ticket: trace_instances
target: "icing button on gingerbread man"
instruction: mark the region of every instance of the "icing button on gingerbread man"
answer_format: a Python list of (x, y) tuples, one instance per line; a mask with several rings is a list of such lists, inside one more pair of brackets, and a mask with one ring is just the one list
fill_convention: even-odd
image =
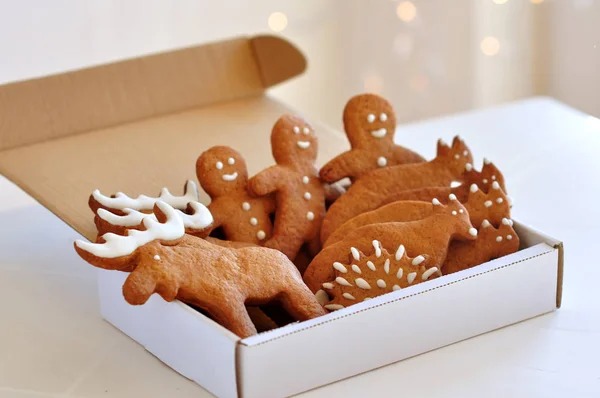
[(245, 161), (239, 153), (230, 147), (222, 146), (215, 146), (204, 152), (198, 159), (196, 165), (197, 177), (202, 187), (212, 199), (208, 207), (215, 220), (213, 228), (222, 227), (225, 237), (229, 240), (263, 245), (272, 232), (272, 224), (269, 216), (274, 210), (274, 200), (271, 196), (257, 197), (251, 196), (247, 189), (248, 175)]

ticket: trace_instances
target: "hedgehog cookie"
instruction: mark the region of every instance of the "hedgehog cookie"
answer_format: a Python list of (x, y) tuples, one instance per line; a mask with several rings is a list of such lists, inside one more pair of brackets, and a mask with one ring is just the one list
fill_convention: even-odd
[(345, 107), (343, 117), (344, 127), (352, 149), (341, 154), (326, 164), (320, 171), (320, 175), (323, 180), (330, 183), (335, 182), (347, 177), (353, 180), (357, 179), (367, 172), (379, 168), (401, 164), (423, 162), (424, 158), (409, 149), (394, 144), (393, 140), (396, 124), (396, 118), (391, 104), (382, 97), (372, 94), (365, 94), (352, 97)]
[(202, 153), (196, 163), (196, 171), (198, 179), (202, 187), (212, 199), (208, 207), (214, 218), (213, 228), (221, 227), (226, 238), (231, 241), (244, 242), (262, 245), (272, 236), (272, 226), (270, 214), (274, 212), (275, 202), (273, 196), (251, 196), (247, 189), (248, 175), (245, 160), (238, 152), (228, 146), (215, 146)]
[(325, 209), (326, 186), (318, 178), (315, 164), (318, 147), (317, 138), (312, 127), (300, 117), (285, 114), (274, 125), (271, 136), (272, 154), (277, 164), (260, 172), (249, 181), (249, 190), (255, 195), (260, 197), (275, 193), (276, 202), (275, 223), (273, 237), (266, 242), (264, 246), (279, 250), (286, 254), (293, 261), (304, 243), (313, 257), (320, 250), (319, 232)]

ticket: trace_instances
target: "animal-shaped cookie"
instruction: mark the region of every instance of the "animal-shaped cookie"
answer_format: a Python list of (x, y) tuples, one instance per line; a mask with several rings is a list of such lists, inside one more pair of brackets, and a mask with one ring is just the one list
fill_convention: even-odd
[(123, 294), (126, 301), (133, 305), (142, 305), (156, 292), (166, 301), (179, 299), (205, 311), (220, 324), (242, 338), (255, 334), (256, 330), (246, 310), (245, 305), (254, 306), (278, 299), (287, 311), (297, 320), (307, 320), (327, 313), (303, 283), (297, 268), (281, 252), (261, 247), (252, 247), (236, 249), (220, 247), (186, 233), (183, 221), (172, 207), (165, 203), (157, 201), (154, 208), (154, 217), (143, 218), (144, 230), (129, 230), (127, 236), (106, 233), (95, 244), (79, 240), (74, 245), (78, 254), (89, 263), (100, 268), (130, 272), (123, 286)]
[(396, 118), (391, 104), (382, 97), (372, 94), (363, 94), (351, 98), (344, 109), (343, 117), (344, 127), (352, 149), (343, 153), (333, 159), (321, 168), (320, 175), (323, 181), (330, 182), (335, 182), (347, 177), (354, 181), (369, 171), (379, 168), (401, 164), (424, 162), (424, 158), (418, 154), (406, 148), (394, 144), (393, 138), (396, 126)]
[(277, 121), (272, 130), (271, 138), (272, 154), (277, 164), (260, 172), (249, 180), (249, 189), (255, 196), (264, 196), (274, 193), (276, 200), (275, 222), (273, 237), (266, 242), (264, 246), (279, 250), (286, 254), (293, 261), (301, 247), (306, 243), (311, 255), (315, 255), (320, 249), (319, 232), (322, 219), (325, 213), (326, 186), (320, 181), (315, 164), (318, 148), (318, 141), (313, 129), (306, 121), (299, 117), (285, 114)]
[(329, 209), (323, 221), (321, 232), (321, 240), (323, 244), (333, 232), (343, 223), (357, 215), (378, 207), (390, 196), (403, 191), (428, 187), (450, 186), (453, 181), (462, 181), (465, 172), (472, 170), (472, 154), (463, 141), (456, 136), (450, 148), (442, 140), (438, 141), (436, 158), (428, 162), (393, 166), (371, 171), (351, 185), (347, 192), (338, 199)]
[[(326, 247), (345, 238), (350, 233), (360, 227), (371, 224), (390, 222), (405, 222), (418, 220), (430, 216), (434, 209), (431, 202), (409, 200), (390, 203), (379, 208), (359, 215), (346, 222), (336, 229), (330, 236), (323, 246)], [(510, 218), (510, 207), (506, 196), (500, 188), (499, 184), (495, 181), (492, 188), (488, 194), (481, 191), (476, 184), (472, 183), (464, 205), (469, 214), (470, 220), (473, 225), (480, 225), (483, 220), (487, 219), (495, 226), (500, 224), (503, 218)], [(447, 198), (458, 198), (452, 192)], [(440, 202), (446, 203), (445, 199)]]
[(227, 240), (263, 245), (272, 235), (272, 223), (269, 215), (275, 211), (275, 202), (273, 196), (252, 196), (248, 191), (248, 175), (246, 163), (242, 156), (232, 148), (224, 146), (215, 146), (202, 153), (196, 163), (196, 173), (201, 186), (212, 199), (208, 207), (214, 218), (213, 229), (221, 227)]
[(484, 263), (496, 258), (502, 257), (513, 253), (519, 250), (520, 241), (518, 236), (512, 226), (513, 221), (505, 217), (497, 229), (485, 219), (482, 223), (476, 240), (467, 242), (457, 241), (451, 243), (445, 262), (442, 267), (442, 271), (444, 275), (464, 270)]
[[(406, 222), (392, 222), (366, 225), (350, 232), (345, 239), (323, 249), (312, 261), (303, 275), (305, 281), (310, 289), (315, 292), (321, 288), (321, 284), (331, 280), (333, 276), (332, 264), (335, 262), (346, 263), (352, 259), (360, 261), (360, 252), (368, 252), (375, 242), (382, 247), (388, 250), (402, 246), (409, 250), (408, 255), (413, 256), (424, 254), (430, 256), (433, 263), (442, 264), (445, 259), (450, 242), (456, 239), (463, 240), (473, 240), (477, 235), (477, 231), (470, 222), (468, 213), (463, 205), (457, 200), (450, 200), (449, 205), (442, 205), (439, 200), (433, 199), (433, 213), (428, 217), (416, 221)], [(380, 247), (374, 247), (376, 252), (380, 252)]]
[[(322, 283), (322, 288), (332, 299), (323, 306), (329, 310), (338, 310), (360, 302), (417, 284), (441, 276), (438, 264), (433, 264), (428, 255), (418, 255), (413, 258), (408, 256), (403, 245), (394, 253), (389, 253), (385, 248), (375, 249), (369, 255), (359, 252), (359, 260), (343, 263), (336, 262), (332, 266), (335, 278), (329, 282)], [(375, 246), (379, 246), (378, 241)]]

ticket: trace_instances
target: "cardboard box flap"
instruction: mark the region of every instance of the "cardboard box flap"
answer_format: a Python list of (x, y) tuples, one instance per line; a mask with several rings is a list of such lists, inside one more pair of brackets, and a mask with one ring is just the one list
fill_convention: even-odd
[(271, 36), (259, 36), (252, 38), (239, 38), (126, 60), (119, 62), (21, 82), (11, 83), (0, 87), (0, 151), (6, 149), (152, 117), (260, 94), (268, 87), (302, 73), (306, 66), (306, 60), (297, 48), (283, 39)]

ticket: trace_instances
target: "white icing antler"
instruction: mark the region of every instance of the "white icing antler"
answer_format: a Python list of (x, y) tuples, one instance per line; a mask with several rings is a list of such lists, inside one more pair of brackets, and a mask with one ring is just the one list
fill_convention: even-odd
[(185, 209), (189, 202), (198, 201), (198, 191), (196, 185), (192, 180), (187, 180), (184, 190), (184, 195), (180, 196), (175, 196), (170, 193), (167, 188), (163, 188), (158, 198), (155, 198), (144, 195), (140, 195), (136, 198), (131, 198), (119, 191), (114, 197), (109, 197), (101, 194), (99, 190), (94, 190), (92, 194), (93, 198), (99, 203), (105, 207), (112, 209), (117, 209), (122, 210), (127, 209), (131, 209), (139, 211), (144, 210), (151, 210), (157, 201), (161, 201), (166, 203), (172, 207), (181, 210)]
[[(175, 211), (178, 216), (182, 219), (185, 228), (193, 230), (199, 230), (208, 227), (213, 223), (213, 219), (212, 215), (206, 206), (198, 202), (190, 202), (189, 204), (194, 213), (189, 215), (177, 209)], [(144, 218), (149, 217), (156, 221), (157, 219), (154, 214), (148, 214), (127, 208), (121, 210), (127, 215), (123, 216), (116, 215), (104, 209), (100, 208), (97, 213), (99, 217), (111, 224), (116, 226), (133, 227), (140, 225)]]
[(103, 234), (104, 243), (91, 243), (80, 240), (75, 242), (78, 248), (87, 252), (97, 257), (106, 258), (115, 258), (132, 254), (137, 249), (152, 241), (157, 240), (171, 241), (181, 238), (185, 232), (184, 224), (174, 208), (162, 201), (157, 201), (156, 204), (166, 217), (166, 223), (160, 223), (149, 215), (143, 218), (143, 224), (147, 230), (141, 231), (132, 229), (127, 231), (127, 236), (123, 236), (112, 233)]

